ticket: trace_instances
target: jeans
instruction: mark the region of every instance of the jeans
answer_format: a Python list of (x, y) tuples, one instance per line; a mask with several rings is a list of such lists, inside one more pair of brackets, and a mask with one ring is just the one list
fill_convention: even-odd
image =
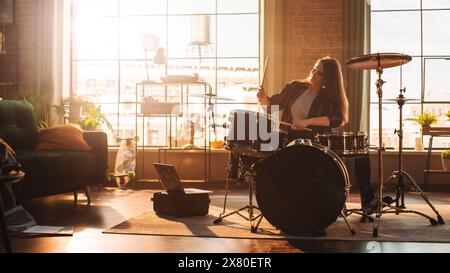
[(375, 196), (373, 191), (370, 185), (370, 176), (371, 172), (370, 165), (370, 158), (369, 154), (354, 159), (355, 173), (361, 200), (361, 204), (362, 208), (367, 208)]

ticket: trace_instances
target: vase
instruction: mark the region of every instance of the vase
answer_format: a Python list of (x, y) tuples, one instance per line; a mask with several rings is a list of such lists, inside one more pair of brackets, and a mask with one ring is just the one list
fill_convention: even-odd
[(416, 151), (422, 151), (423, 149), (423, 147), (422, 136), (417, 136), (415, 139), (415, 145), (414, 147)]
[(450, 158), (442, 158), (442, 161), (443, 169), (447, 171), (450, 171)]

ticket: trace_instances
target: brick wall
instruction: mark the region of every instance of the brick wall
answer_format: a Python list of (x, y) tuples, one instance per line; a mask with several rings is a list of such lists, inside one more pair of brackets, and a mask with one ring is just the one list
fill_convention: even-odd
[(0, 55), (0, 82), (12, 82), (13, 86), (4, 87), (1, 95), (5, 98), (9, 98), (15, 96), (17, 90), (31, 90), (32, 86), (34, 69), (34, 50), (33, 45), (36, 38), (35, 36), (33, 27), (35, 24), (34, 1), (26, 0), (15, 0), (14, 24), (5, 26), (6, 30), (6, 55)]
[(286, 31), (288, 64), (287, 73), (288, 79), (300, 79), (305, 78), (317, 59), (326, 55), (337, 58), (342, 64), (344, 51), (343, 44), (343, 24), (344, 20), (343, 15), (343, 0), (288, 0), (287, 8)]

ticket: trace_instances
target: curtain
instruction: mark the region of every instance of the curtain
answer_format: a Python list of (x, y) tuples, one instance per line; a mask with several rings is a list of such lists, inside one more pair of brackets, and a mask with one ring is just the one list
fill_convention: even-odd
[(63, 57), (64, 9), (67, 5), (66, 1), (56, 0), (38, 0), (34, 1), (35, 13), (35, 23), (34, 27), (35, 31), (34, 44), (34, 58), (35, 58), (32, 90), (34, 94), (38, 94), (48, 99), (49, 105), (48, 113), (50, 124), (53, 119), (52, 105), (59, 103), (62, 95), (62, 86), (64, 69), (63, 68)]
[(285, 78), (287, 66), (286, 50), (287, 42), (285, 41), (286, 13), (287, 1), (273, 0), (262, 0), (262, 9), (260, 13), (261, 36), (260, 49), (260, 78), (263, 79), (264, 68), (266, 59), (268, 60), (268, 64), (264, 84), (265, 89), (268, 95), (271, 95), (279, 92), (283, 88), (286, 83), (287, 79)]
[[(358, 0), (344, 0), (344, 60), (370, 53), (370, 1)], [(368, 132), (369, 128), (370, 94), (370, 71), (366, 70), (357, 70), (344, 68), (344, 73), (346, 85), (346, 89), (349, 101), (349, 122), (344, 129), (355, 132), (360, 131)]]

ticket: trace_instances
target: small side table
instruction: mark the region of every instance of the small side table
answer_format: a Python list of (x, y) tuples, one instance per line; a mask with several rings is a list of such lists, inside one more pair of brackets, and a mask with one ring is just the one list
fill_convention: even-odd
[[(22, 181), (25, 175), (25, 173), (21, 171), (17, 173), (6, 174), (0, 173), (0, 186), (2, 191), (6, 190), (11, 194), (11, 198), (15, 204), (15, 200), (10, 188), (11, 184)], [(0, 227), (6, 252), (12, 252), (11, 244), (10, 243), (7, 229), (7, 225), (4, 208), (2, 198), (0, 193)]]
[(426, 163), (424, 171), (424, 178), (423, 187), (424, 191), (428, 190), (429, 175), (432, 174), (450, 174), (450, 171), (440, 170), (430, 170), (430, 166), (432, 149), (433, 138), (436, 137), (450, 137), (450, 127), (422, 127), (422, 134), (425, 135), (429, 135), (430, 137), (428, 146), (428, 150), (427, 154)]

